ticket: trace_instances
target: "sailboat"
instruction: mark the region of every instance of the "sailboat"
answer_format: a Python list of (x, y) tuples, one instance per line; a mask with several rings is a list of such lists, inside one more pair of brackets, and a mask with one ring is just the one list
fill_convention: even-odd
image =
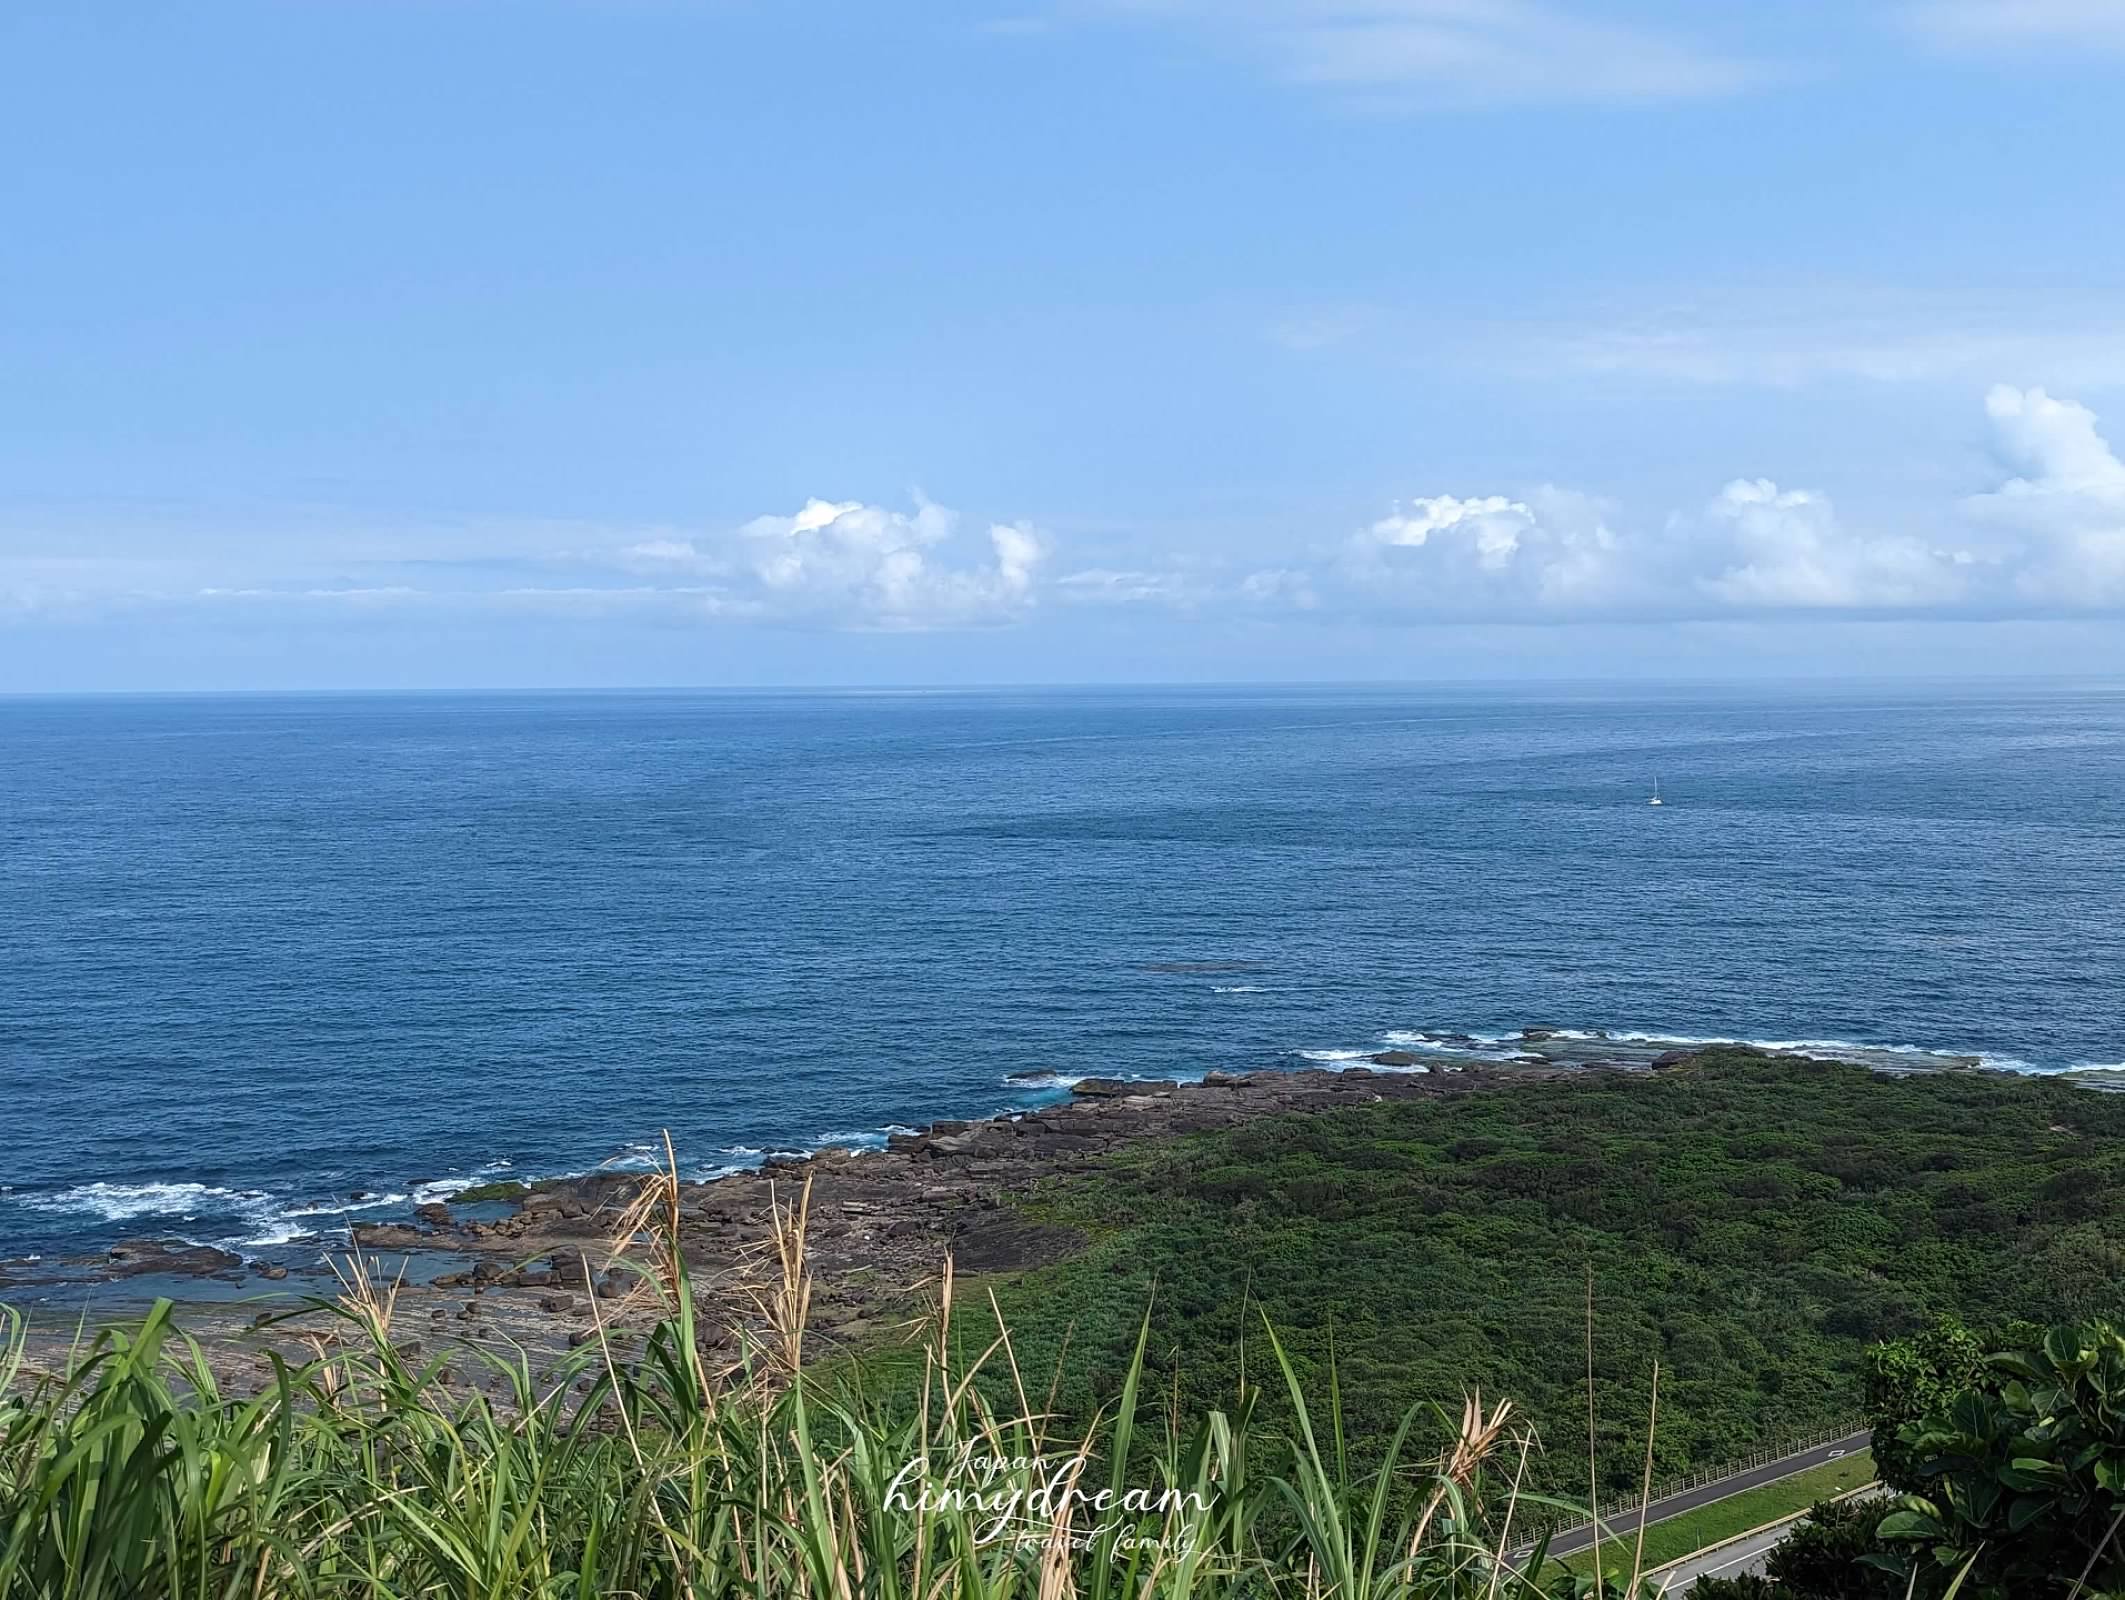
[(1653, 791), (1649, 803), (1653, 806), (1659, 806), (1663, 804), (1659, 791), (1658, 779), (1656, 774), (1653, 786)]

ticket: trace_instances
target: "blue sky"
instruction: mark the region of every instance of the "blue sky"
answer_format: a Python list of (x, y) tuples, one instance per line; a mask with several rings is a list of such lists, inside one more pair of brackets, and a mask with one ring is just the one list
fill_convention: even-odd
[(702, 0), (314, 0), (181, 6), (16, 2), (0, 15), (0, 560), (0, 692), (74, 689), (2125, 671), (2125, 0), (1856, 0), (1717, 6), (1585, 0), (1053, 0), (849, 6)]

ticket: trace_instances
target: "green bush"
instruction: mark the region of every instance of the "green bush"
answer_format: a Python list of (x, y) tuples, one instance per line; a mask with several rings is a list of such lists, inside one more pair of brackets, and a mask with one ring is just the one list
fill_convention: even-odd
[(1991, 1356), (1985, 1380), (1955, 1395), (1897, 1433), (1917, 1492), (1905, 1496), (1879, 1526), (1882, 1539), (1906, 1551), (1925, 1594), (1958, 1582), (1968, 1600), (2022, 1600), (2050, 1594), (2112, 1595), (2125, 1585), (2125, 1354), (2125, 1337), (2109, 1322), (2055, 1327), (2030, 1349)]

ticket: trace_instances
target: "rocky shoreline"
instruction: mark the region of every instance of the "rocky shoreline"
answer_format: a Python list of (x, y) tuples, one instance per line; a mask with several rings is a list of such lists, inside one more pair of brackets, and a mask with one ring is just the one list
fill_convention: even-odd
[[(960, 1275), (1019, 1271), (1063, 1259), (1085, 1242), (1075, 1231), (1038, 1221), (1020, 1205), (1047, 1179), (1087, 1170), (1130, 1144), (1223, 1129), (1256, 1118), (1475, 1092), (1532, 1079), (1663, 1068), (1690, 1059), (1698, 1048), (1661, 1049), (1568, 1030), (1525, 1028), (1503, 1058), (1476, 1063), (1457, 1053), (1458, 1036), (1442, 1035), (1418, 1048), (1374, 1051), (1332, 1069), (1213, 1072), (1193, 1081), (1076, 1080), (1063, 1102), (891, 1136), (884, 1151), (834, 1148), (679, 1187), (680, 1237), (712, 1343), (735, 1351), (739, 1329), (756, 1317), (757, 1287), (773, 1238), (772, 1206), (790, 1206), (810, 1184), (808, 1241), (815, 1348), (853, 1347), (885, 1336), (919, 1310), (922, 1289), (949, 1254)], [(612, 1234), (642, 1185), (639, 1173), (606, 1173), (491, 1186), (418, 1207), (406, 1222), (353, 1224), (349, 1244), (374, 1274), (398, 1283), (399, 1331), (413, 1324), (443, 1342), (512, 1344), (554, 1353), (589, 1340), (597, 1328), (631, 1330), (654, 1315), (634, 1288), (641, 1280)], [(193, 1333), (260, 1357), (268, 1343), (298, 1355), (327, 1327), (340, 1280), (323, 1260), (313, 1268), (253, 1265), (214, 1247), (143, 1238), (116, 1246), (106, 1257), (57, 1263), (60, 1268), (143, 1291), (179, 1299)], [(1882, 1071), (1976, 1069), (1976, 1061), (1938, 1060), (1923, 1068), (1880, 1059), (1856, 1063)], [(9, 1264), (0, 1264), (0, 1298), (7, 1293)], [(109, 1315), (125, 1310), (106, 1294)]]
[[(773, 1240), (773, 1206), (792, 1206), (809, 1183), (808, 1266), (815, 1283), (808, 1326), (816, 1352), (853, 1347), (885, 1337), (914, 1314), (948, 1253), (960, 1276), (1017, 1271), (1062, 1259), (1085, 1243), (1076, 1231), (1035, 1220), (1017, 1205), (1047, 1179), (1086, 1170), (1129, 1144), (1227, 1128), (1255, 1118), (1474, 1092), (1508, 1082), (1585, 1071), (1533, 1057), (1487, 1067), (1413, 1061), (1407, 1052), (1379, 1051), (1376, 1064), (1331, 1070), (1212, 1073), (1191, 1082), (1083, 1078), (1052, 1106), (894, 1135), (883, 1151), (831, 1149), (680, 1187), (680, 1235), (711, 1349), (736, 1354), (740, 1328), (757, 1319), (756, 1293)], [(441, 1343), (513, 1345), (552, 1355), (588, 1341), (600, 1327), (624, 1337), (653, 1318), (626, 1249), (615, 1250), (613, 1233), (643, 1182), (637, 1173), (609, 1172), (525, 1184), (502, 1216), (467, 1216), (495, 1205), (424, 1204), (408, 1223), (354, 1224), (350, 1242), (374, 1278), (398, 1282), (395, 1330)], [(342, 1287), (330, 1269), (249, 1268), (228, 1251), (143, 1239), (116, 1247), (99, 1266), (105, 1279), (148, 1282), (183, 1303), (185, 1327), (216, 1350), (216, 1366), (239, 1374), (244, 1363), (310, 1355), (335, 1322), (324, 1306)], [(222, 1293), (196, 1298), (166, 1284), (171, 1277), (216, 1281)], [(71, 1334), (79, 1309), (44, 1334)]]

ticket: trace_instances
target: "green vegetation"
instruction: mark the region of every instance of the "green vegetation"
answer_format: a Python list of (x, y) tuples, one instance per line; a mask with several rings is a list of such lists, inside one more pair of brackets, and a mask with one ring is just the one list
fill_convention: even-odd
[[(1860, 1417), (1866, 1346), (1953, 1313), (1981, 1322), (2115, 1313), (2125, 1301), (2125, 1100), (2059, 1082), (1965, 1073), (1886, 1079), (1857, 1068), (1724, 1049), (1655, 1075), (1593, 1075), (1284, 1119), (1125, 1152), (1096, 1173), (1055, 1182), (1041, 1210), (1096, 1235), (1087, 1253), (999, 1288), (1025, 1364), (1047, 1370), (1068, 1343), (1062, 1410), (1085, 1417), (1110, 1398), (1150, 1303), (1149, 1377), (1168, 1407), (1195, 1414), (1235, 1392), (1244, 1369), (1260, 1372), (1259, 1315), (1275, 1323), (1310, 1392), (1322, 1392), (1333, 1359), (1352, 1437), (1374, 1446), (1414, 1401), (1476, 1387), (1519, 1400), (1553, 1443), (1539, 1480), (1583, 1497), (1586, 1424), (1584, 1331), (1589, 1267), (1595, 1302), (1599, 1443), (1605, 1498), (1638, 1485), (1653, 1360), (1662, 1362), (1655, 1479), (1726, 1461), (1760, 1444)], [(970, 1317), (964, 1336), (978, 1346), (994, 1329)]]
[[(1873, 1481), (1874, 1471), (1871, 1452), (1861, 1452), (1722, 1499), (1702, 1508), (1647, 1525), (1644, 1546), (1646, 1568), (1659, 1567), (1839, 1497)], [(1626, 1567), (1636, 1540), (1635, 1518), (1625, 1517), (1608, 1526), (1614, 1541), (1603, 1547), (1601, 1565), (1613, 1571), (1621, 1545)], [(1574, 1571), (1593, 1571), (1594, 1553), (1590, 1550), (1561, 1558)]]
[(2125, 1336), (2106, 1323), (2054, 1328), (2035, 1347), (1991, 1356), (1986, 1381), (1953, 1396), (1897, 1430), (1907, 1495), (1878, 1529), (1884, 1541), (1907, 1547), (1923, 1572), (1968, 1574), (1964, 1589), (1975, 1600), (2042, 1594), (2069, 1568), (2095, 1593), (2116, 1594), (2125, 1579)]
[(394, 1291), (352, 1272), (339, 1343), (248, 1397), (225, 1392), (201, 1352), (174, 1331), (167, 1302), (128, 1332), (106, 1332), (54, 1374), (29, 1373), (18, 1323), (0, 1354), (0, 1600), (270, 1600), (314, 1596), (510, 1600), (621, 1595), (663, 1600), (1539, 1600), (1586, 1592), (1568, 1572), (1505, 1561), (1515, 1525), (1539, 1509), (1515, 1485), (1535, 1441), (1505, 1407), (1464, 1406), (1446, 1452), (1425, 1462), (1404, 1451), (1410, 1416), (1371, 1473), (1353, 1468), (1333, 1386), (1307, 1397), (1287, 1362), (1269, 1363), (1300, 1425), (1295, 1442), (1273, 1447), (1252, 1432), (1253, 1394), (1235, 1394), (1230, 1409), (1161, 1420), (1143, 1396), (1141, 1347), (1122, 1366), (1116, 1400), (1083, 1435), (1048, 1433), (1007, 1346), (989, 1350), (1012, 1403), (993, 1409), (953, 1351), (949, 1275), (932, 1319), (918, 1408), (894, 1418), (817, 1393), (804, 1370), (802, 1220), (778, 1230), (782, 1270), (740, 1367), (720, 1376), (706, 1370), (678, 1236), (678, 1184), (650, 1182), (620, 1234), (650, 1237), (642, 1288), (665, 1312), (635, 1361), (599, 1341), (552, 1375), (495, 1354), (500, 1397), (450, 1384), (440, 1358), (416, 1367), (393, 1335)]

